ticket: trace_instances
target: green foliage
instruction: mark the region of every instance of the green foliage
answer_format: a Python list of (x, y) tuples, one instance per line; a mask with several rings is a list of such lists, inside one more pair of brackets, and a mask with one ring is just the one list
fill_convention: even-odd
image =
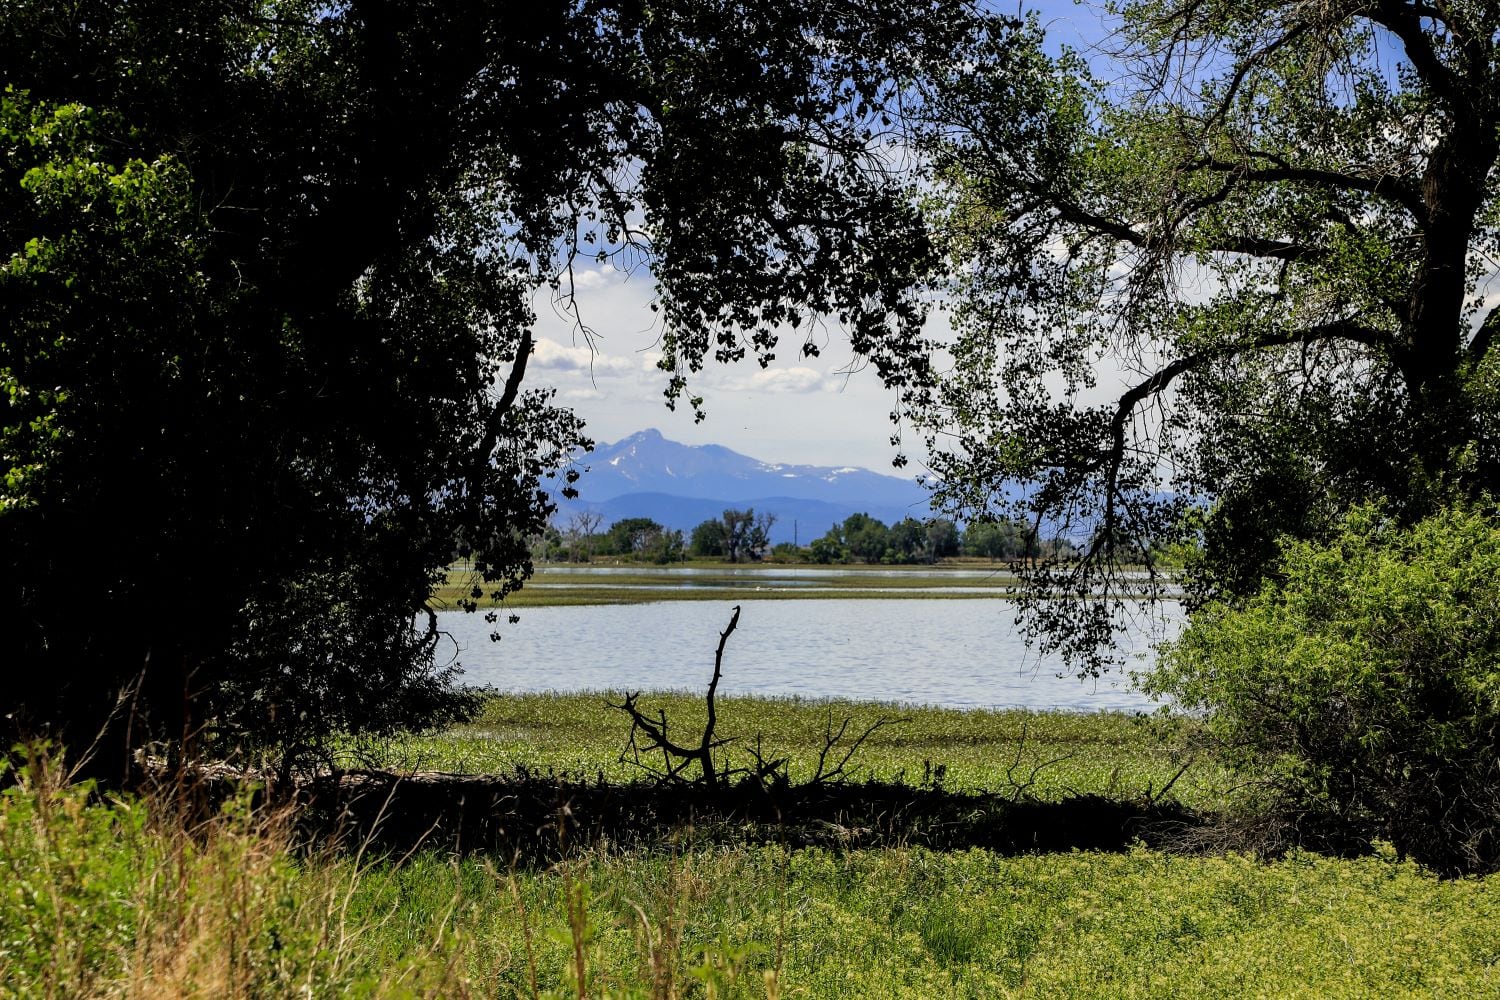
[(231, 799), (215, 815), (193, 815), (200, 802), (193, 792), (159, 790), (144, 797), (102, 797), (92, 782), (70, 783), (59, 757), (35, 746), (14, 750), (25, 762), (0, 795), (0, 991), (3, 1000), (70, 1000), (81, 997), (212, 996), (240, 1000), (266, 996), (461, 997), (465, 985), (445, 953), (455, 942), (439, 921), (428, 919), (429, 940), (400, 942), (388, 953), (361, 940), (384, 921), (354, 905), (365, 866), (325, 852), (305, 850), (294, 858), (291, 817), (283, 811), (252, 805), (253, 789)]
[(700, 523), (692, 530), (689, 547), (691, 554), (696, 557), (712, 557), (726, 555), (725, 545), (727, 534), (723, 519), (709, 519)]
[[(707, 359), (767, 358), (778, 328), (841, 312), (859, 351), (895, 326), (913, 334), (926, 307), (917, 283), (939, 263), (913, 206), (914, 177), (886, 167), (880, 121), (905, 101), (910, 68), (950, 60), (977, 24), (965, 3), (763, 3), (732, 11), (692, 0), (647, 4), (567, 4), (519, 18), (479, 0), (327, 5), (298, 0), (141, 0), (79, 5), (19, 0), (0, 6), (0, 623), (16, 664), (6, 730), (63, 730), (77, 743), (106, 732), (93, 766), (115, 779), (127, 768), (127, 737), (299, 754), (338, 730), (377, 733), (445, 721), (462, 709), (430, 615), (432, 592), (456, 556), (476, 571), (458, 604), (500, 599), (521, 586), (552, 507), (543, 480), (573, 481), (568, 465), (587, 444), (576, 417), (525, 385), (535, 295), (551, 293), (588, 336), (572, 295), (575, 266), (651, 264), (659, 285), (671, 398)], [(647, 558), (675, 560), (683, 542), (665, 534)], [(764, 549), (752, 536), (730, 555)]]
[(724, 511), (721, 519), (723, 527), (722, 540), (724, 554), (730, 562), (759, 561), (770, 546), (770, 529), (776, 519), (774, 514), (755, 514), (753, 507), (741, 510), (731, 508)]
[[(829, 727), (850, 718), (849, 733), (859, 734), (883, 717), (902, 720), (879, 728), (861, 746), (849, 769), (851, 778), (919, 783), (941, 770), (944, 787), (956, 791), (985, 790), (1006, 795), (1017, 782), (1033, 780), (1026, 793), (1049, 802), (1080, 793), (1127, 797), (1159, 792), (1181, 769), (1195, 723), (1180, 718), (1159, 729), (1126, 714), (967, 710), (789, 698), (718, 698), (716, 731), (737, 740), (721, 749), (725, 768), (749, 767), (755, 763), (751, 752), (759, 735), (768, 756), (788, 757), (788, 779), (804, 782), (815, 772)], [(615, 692), (559, 695), (492, 695), (472, 722), (436, 734), (402, 737), (365, 748), (365, 759), (386, 767), (502, 774), (516, 769), (627, 781), (641, 777), (638, 768), (620, 759), (630, 723), (604, 705), (621, 699)], [(1215, 809), (1225, 802), (1226, 773), (1214, 758), (1198, 758), (1172, 786), (1172, 794), (1195, 808)], [(700, 732), (706, 719), (703, 700), (695, 695), (667, 692), (650, 695), (650, 704), (668, 714), (674, 734)]]
[(934, 562), (939, 558), (958, 554), (960, 545), (957, 527), (950, 519), (938, 518), (923, 522), (909, 516), (890, 526), (867, 513), (857, 513), (832, 526), (827, 533), (811, 543), (809, 556), (816, 563), (849, 562), (854, 561), (892, 565), (905, 565)]
[(770, 562), (786, 564), (793, 563), (799, 563), (808, 561), (809, 553), (807, 548), (798, 545), (793, 542), (783, 542), (774, 545), (768, 558)]
[(137, 802), (117, 801), (107, 808), (89, 806), (95, 788), (88, 783), (61, 787), (53, 759), (39, 757), (17, 775), (0, 772), (0, 776), (15, 782), (0, 793), (0, 861), (5, 875), (0, 902), (0, 982), (33, 984), (38, 995), (61, 996), (82, 985), (131, 945), (139, 919), (130, 893), (138, 876), (131, 853), (146, 839), (146, 812)]
[[(1452, 5), (1433, 16), (1408, 4), (1311, 5), (1289, 0), (1128, 0), (1109, 6), (1109, 51), (1042, 53), (1012, 46), (1007, 62), (978, 58), (937, 80), (929, 147), (939, 180), (930, 200), (954, 268), (954, 367), (914, 408), (914, 423), (927, 429), (939, 500), (971, 522), (986, 514), (1089, 540), (1081, 551), (1050, 554), (1028, 569), (1023, 604), (1029, 631), (1089, 673), (1111, 666), (1110, 646), (1127, 600), (1162, 597), (1186, 583), (1191, 605), (1255, 594), (1276, 565), (1281, 538), (1324, 538), (1345, 510), (1378, 495), (1406, 522), (1500, 487), (1491, 357), (1500, 314), (1481, 291), (1500, 237), (1500, 80), (1490, 51), (1500, 13), (1485, 4)], [(1203, 544), (1184, 574), (1136, 572), (1177, 544)]]
[[(1150, 852), (1001, 857), (985, 851), (959, 852), (694, 848), (690, 843), (670, 849), (624, 854), (596, 852), (552, 870), (497, 872), (491, 863), (421, 854), (403, 866), (379, 864), (365, 872), (350, 902), (351, 923), (362, 928), (360, 950), (395, 967), (450, 926), (452, 959), (475, 995), (529, 996), (533, 967), (541, 990), (577, 997), (574, 940), (583, 940), (584, 973), (600, 993), (628, 997), (715, 996), (726, 998), (971, 997), (1167, 998), (1324, 997), (1345, 1000), (1404, 995), (1493, 996), (1500, 890), (1494, 879), (1442, 881), (1414, 866), (1385, 858), (1340, 861), (1302, 854), (1269, 865), (1247, 857), (1173, 857)], [(582, 922), (573, 913), (580, 886), (587, 888)]]
[(42, 756), (0, 798), (0, 994), (5, 999), (213, 995), (234, 1000), (287, 995), (384, 997), (573, 996), (586, 983), (592, 996), (847, 997), (1240, 997), (1492, 996), (1500, 953), (1500, 882), (1494, 877), (1442, 881), (1384, 848), (1376, 856), (1344, 861), (1297, 853), (1269, 864), (1247, 856), (1175, 856), (1148, 851), (1000, 856), (990, 852), (695, 846), (690, 832), (657, 850), (577, 852), (554, 867), (508, 870), (501, 859), (423, 851), (401, 859), (294, 847), (287, 816), (234, 799), (219, 815), (188, 828), (172, 797), (106, 798), (66, 782), (54, 762)]
[(1288, 542), (1276, 577), (1243, 604), (1216, 603), (1200, 610), (1145, 683), (1190, 710), (1205, 712), (1208, 731), (1232, 763), (1265, 782), (1274, 806), (1327, 820), (1388, 840), (1422, 862), (1447, 870), (1491, 870), (1500, 864), (1500, 640), (1500, 528), (1492, 513), (1457, 509), (1402, 529), (1379, 507), (1353, 509), (1329, 543)]
[(849, 561), (850, 554), (837, 531), (836, 527), (827, 534), (813, 540), (809, 547), (809, 556), (814, 563), (821, 564), (840, 563)]
[(1016, 561), (1040, 555), (1040, 550), (1033, 532), (1008, 519), (985, 519), (969, 524), (964, 532), (962, 546), (965, 555), (986, 557), (992, 560)]
[(853, 559), (869, 563), (879, 563), (889, 549), (890, 529), (881, 521), (865, 513), (857, 513), (847, 518), (840, 527), (838, 537)]
[(667, 529), (650, 518), (638, 517), (623, 519), (614, 523), (597, 544), (595, 550), (597, 554), (618, 556), (661, 564), (680, 562), (686, 558), (682, 532)]
[(931, 519), (926, 526), (926, 553), (928, 562), (958, 555), (961, 547), (960, 536), (956, 525), (951, 520), (939, 517)]

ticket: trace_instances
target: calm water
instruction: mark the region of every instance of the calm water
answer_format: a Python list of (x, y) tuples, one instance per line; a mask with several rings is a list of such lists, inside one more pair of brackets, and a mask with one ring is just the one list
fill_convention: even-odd
[[(1128, 678), (1113, 673), (1097, 681), (1056, 676), (1061, 666), (1027, 651), (1015, 623), (1013, 604), (995, 599), (919, 600), (824, 599), (818, 600), (743, 601), (739, 628), (729, 639), (720, 691), (731, 694), (794, 695), (919, 703), (963, 708), (1008, 707), (1135, 710), (1152, 708), (1150, 700), (1131, 690)], [(513, 691), (705, 688), (712, 674), (714, 649), (732, 611), (729, 602), (683, 601), (618, 606), (548, 607), (521, 610), (520, 624), (500, 624), (503, 640), (491, 643), (482, 614), (440, 613), (440, 627), (450, 635), (467, 682)], [(1177, 606), (1165, 605), (1167, 620), (1152, 626), (1142, 617), (1132, 634), (1139, 670), (1147, 664), (1151, 644), (1179, 627)]]

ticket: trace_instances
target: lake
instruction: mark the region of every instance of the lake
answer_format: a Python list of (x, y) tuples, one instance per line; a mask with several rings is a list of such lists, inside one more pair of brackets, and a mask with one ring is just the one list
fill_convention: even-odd
[[(1076, 710), (1150, 710), (1155, 704), (1131, 688), (1128, 677), (1113, 673), (1097, 680), (1057, 675), (1061, 665), (1027, 650), (1015, 621), (1014, 604), (1000, 599), (958, 599), (915, 601), (864, 599), (741, 601), (742, 617), (726, 648), (721, 693), (737, 695), (785, 695), (899, 702), (961, 708), (1017, 707)], [(441, 612), (438, 623), (452, 641), (438, 653), (456, 654), (465, 671), (462, 681), (514, 692), (598, 690), (704, 690), (711, 677), (719, 632), (728, 624), (732, 606), (728, 601), (677, 602), (610, 606), (538, 607), (521, 610), (518, 624), (499, 623), (502, 641), (492, 642), (482, 613)], [(1153, 642), (1174, 633), (1181, 623), (1178, 606), (1166, 603), (1152, 625), (1142, 618), (1130, 635), (1137, 670), (1146, 667)]]

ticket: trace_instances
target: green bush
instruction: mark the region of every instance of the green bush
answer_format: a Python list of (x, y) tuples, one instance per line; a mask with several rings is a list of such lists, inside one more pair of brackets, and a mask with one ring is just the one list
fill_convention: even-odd
[(1408, 528), (1398, 527), (1373, 506), (1349, 513), (1329, 544), (1287, 543), (1278, 575), (1241, 606), (1215, 604), (1200, 609), (1145, 686), (1205, 715), (1207, 731), (1238, 766), (1258, 776), (1271, 806), (1295, 819), (1299, 829), (1331, 829), (1388, 840), (1417, 860), (1446, 872), (1493, 870), (1500, 865), (1500, 764), (1496, 757), (1500, 727), (1500, 524), (1492, 514), (1451, 509)]

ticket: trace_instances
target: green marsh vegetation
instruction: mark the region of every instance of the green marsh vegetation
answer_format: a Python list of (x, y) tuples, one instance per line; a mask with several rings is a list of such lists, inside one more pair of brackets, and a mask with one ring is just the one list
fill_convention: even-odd
[[(793, 782), (810, 777), (830, 726), (849, 718), (854, 734), (885, 718), (893, 722), (869, 736), (852, 762), (855, 780), (905, 781), (918, 785), (936, 782), (953, 791), (996, 790), (1027, 782), (1027, 794), (1052, 802), (1069, 795), (1094, 794), (1127, 797), (1162, 789), (1188, 762), (1187, 738), (1194, 725), (1184, 720), (1143, 719), (1129, 714), (967, 710), (791, 698), (720, 698), (718, 705), (718, 731), (737, 740), (720, 751), (730, 766), (745, 766), (758, 735), (767, 753), (788, 757)], [(367, 762), (396, 769), (499, 773), (515, 768), (624, 782), (645, 776), (640, 769), (621, 757), (629, 725), (627, 718), (606, 708), (605, 700), (619, 702), (620, 692), (497, 695), (489, 697), (471, 722), (433, 735), (412, 735), (364, 745)], [(1231, 779), (1212, 759), (1197, 759), (1178, 778), (1172, 793), (1195, 807), (1209, 809), (1221, 802)], [(704, 721), (704, 701), (700, 694), (677, 692), (643, 695), (643, 707), (665, 711), (676, 732), (698, 732)]]
[[(643, 570), (638, 564), (610, 564), (607, 575), (543, 564), (521, 588), (498, 601), (482, 596), (478, 606), (511, 608), (641, 603), (655, 601), (751, 600), (1004, 598), (1013, 594), (1018, 580), (1005, 564), (972, 561), (953, 566), (880, 567), (881, 573), (861, 572), (859, 567), (841, 568), (839, 575), (798, 574), (799, 569), (817, 570), (821, 567), (780, 564), (731, 565), (720, 561), (699, 560), (684, 566), (694, 572), (685, 575), (670, 569)], [(472, 597), (475, 581), (471, 570), (452, 567), (434, 594), (435, 607), (457, 607), (460, 601)], [(954, 569), (980, 572), (954, 573)]]
[[(179, 791), (167, 785), (146, 795), (101, 795), (60, 775), (51, 756), (26, 761), (0, 803), (0, 997), (362, 996), (377, 997), (971, 997), (1500, 996), (1500, 878), (1441, 880), (1378, 844), (1375, 854), (1343, 861), (1298, 852), (1270, 861), (1233, 853), (1207, 856), (1146, 850), (1005, 856), (986, 850), (942, 852), (899, 846), (876, 850), (702, 841), (691, 827), (654, 846), (627, 850), (584, 844), (546, 865), (426, 848), (404, 855), (300, 840), (290, 814), (233, 797), (217, 814), (185, 824)], [(609, 728), (583, 699), (492, 699), (477, 727), (498, 735), (504, 727), (588, 738), (589, 714), (602, 757)], [(1030, 717), (1030, 729), (1052, 744), (1086, 745), (1105, 762), (1153, 744), (1128, 717), (1048, 716)], [(794, 741), (822, 706), (725, 701), (725, 716), (762, 722), (797, 717), (775, 732)], [(1021, 720), (996, 712), (968, 732), (970, 755), (986, 756), (984, 737)], [(944, 713), (918, 713), (907, 736), (927, 739)], [(871, 749), (884, 766), (895, 766), (894, 748)]]

